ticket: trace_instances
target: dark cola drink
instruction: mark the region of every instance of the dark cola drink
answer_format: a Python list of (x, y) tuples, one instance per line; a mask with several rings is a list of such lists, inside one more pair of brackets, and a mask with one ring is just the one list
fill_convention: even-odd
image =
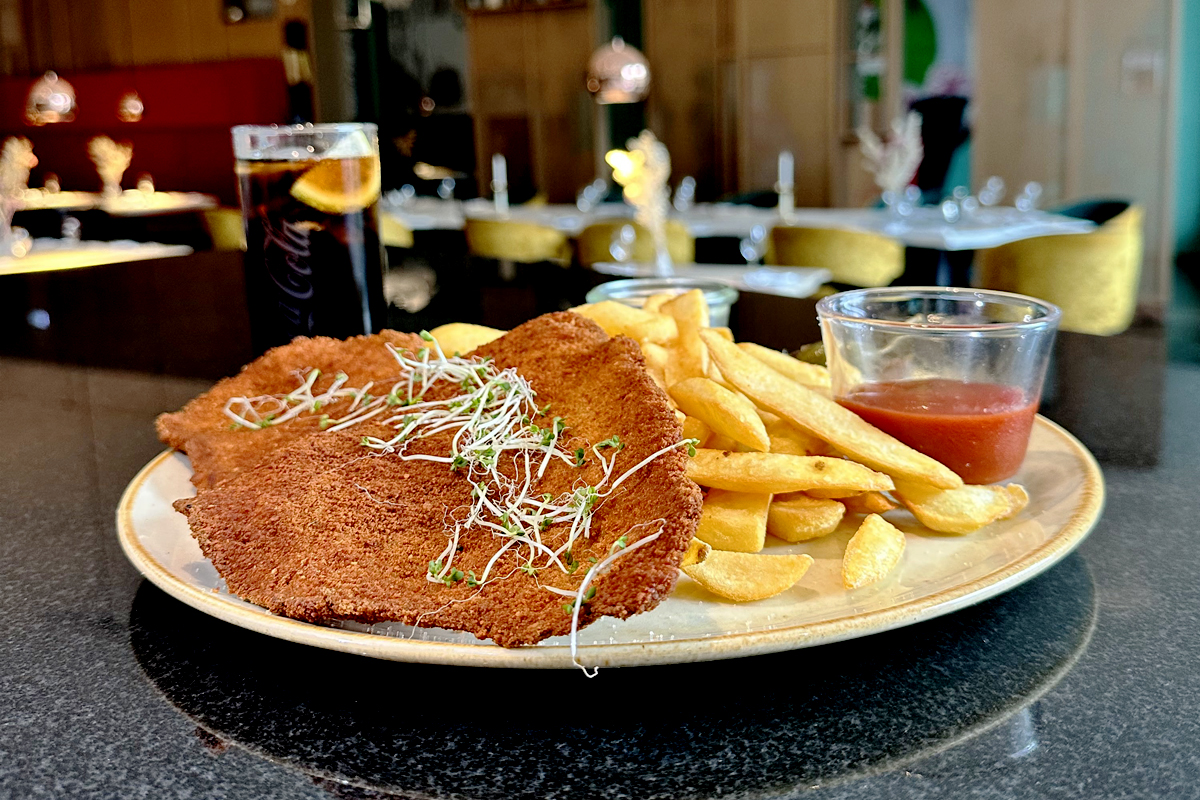
[(257, 353), (300, 337), (318, 335), (342, 338), (377, 331), (382, 325), (386, 308), (381, 290), (385, 256), (378, 232), (377, 205), (380, 193), (378, 148), (373, 124), (337, 124), (269, 127), (241, 126), (233, 130), (239, 190), (246, 231), (245, 275), (253, 344)]

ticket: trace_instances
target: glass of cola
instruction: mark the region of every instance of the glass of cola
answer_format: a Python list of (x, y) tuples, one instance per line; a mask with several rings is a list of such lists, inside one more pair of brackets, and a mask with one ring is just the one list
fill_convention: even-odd
[(343, 338), (377, 331), (383, 326), (386, 310), (382, 285), (385, 254), (378, 230), (377, 205), (380, 194), (380, 168), (376, 125), (363, 123), (307, 124), (290, 126), (238, 126), (231, 129), (246, 237), (245, 274), (253, 344), (257, 352), (290, 342), (294, 337), (319, 335)]

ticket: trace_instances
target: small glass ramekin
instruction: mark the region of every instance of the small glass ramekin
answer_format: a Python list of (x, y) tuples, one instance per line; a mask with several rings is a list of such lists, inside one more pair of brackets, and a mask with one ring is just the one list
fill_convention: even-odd
[(714, 327), (727, 327), (732, 306), (740, 296), (738, 290), (720, 282), (686, 277), (667, 277), (663, 278), (640, 278), (609, 281), (593, 288), (586, 296), (588, 304), (609, 300), (640, 308), (651, 295), (662, 293), (677, 294), (699, 288), (703, 293), (710, 312), (710, 324)]
[(989, 483), (1015, 475), (1025, 454), (1061, 312), (1056, 306), (1030, 297), (995, 291), (938, 287), (887, 287), (844, 292), (822, 299), (817, 306), (834, 398), (888, 433), (945, 464), (970, 483)]

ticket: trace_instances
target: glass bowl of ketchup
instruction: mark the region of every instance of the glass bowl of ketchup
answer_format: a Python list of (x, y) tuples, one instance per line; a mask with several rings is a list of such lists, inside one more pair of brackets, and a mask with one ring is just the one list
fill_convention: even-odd
[(970, 484), (993, 483), (1013, 476), (1023, 464), (1061, 311), (1057, 306), (1032, 298), (998, 291), (936, 287), (888, 287), (848, 291), (823, 298), (817, 306), (834, 396), (837, 402), (897, 439), (946, 465)]

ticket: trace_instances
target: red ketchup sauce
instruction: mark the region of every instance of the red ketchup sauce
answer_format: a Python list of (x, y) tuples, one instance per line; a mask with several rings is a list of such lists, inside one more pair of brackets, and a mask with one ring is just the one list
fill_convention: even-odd
[(984, 383), (972, 383), (943, 379), (919, 379), (907, 381), (863, 384), (838, 402), (868, 422), (917, 450), (939, 461), (961, 476), (967, 484), (985, 484), (1011, 477), (1020, 468), (1026, 452), (1037, 407), (1037, 401), (1030, 402), (1020, 388)]

